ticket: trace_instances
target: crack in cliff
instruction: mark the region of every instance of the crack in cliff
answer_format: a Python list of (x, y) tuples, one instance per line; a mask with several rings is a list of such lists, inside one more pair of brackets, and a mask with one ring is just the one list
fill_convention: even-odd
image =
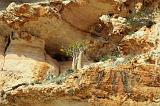
[[(10, 89), (2, 90), (0, 92), (0, 105), (1, 103), (5, 103), (5, 101), (7, 101), (6, 95), (7, 97), (7, 92), (10, 92), (17, 89), (18, 88), (22, 86), (26, 86), (25, 87), (31, 84), (27, 83), (21, 83), (16, 85), (15, 85), (9, 88)], [(32, 83), (32, 85), (33, 85), (33, 84)]]
[(7, 43), (5, 47), (4, 56), (6, 55), (6, 52), (11, 42), (11, 37), (13, 34), (13, 33), (12, 31), (12, 35), (9, 36), (7, 40)]
[(11, 42), (11, 36), (13, 36), (13, 31), (12, 34), (8, 36), (6, 45), (4, 51), (3, 55), (4, 53), (4, 61), (2, 67), (2, 71), (5, 71), (4, 67), (5, 63), (5, 60), (6, 52)]

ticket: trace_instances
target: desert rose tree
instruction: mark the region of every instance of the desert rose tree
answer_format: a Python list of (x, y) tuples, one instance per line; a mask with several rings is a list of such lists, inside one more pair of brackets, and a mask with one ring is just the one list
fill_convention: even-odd
[(85, 41), (79, 41), (72, 43), (66, 51), (67, 55), (72, 56), (72, 69), (74, 70), (82, 68), (82, 61), (84, 52), (87, 48)]

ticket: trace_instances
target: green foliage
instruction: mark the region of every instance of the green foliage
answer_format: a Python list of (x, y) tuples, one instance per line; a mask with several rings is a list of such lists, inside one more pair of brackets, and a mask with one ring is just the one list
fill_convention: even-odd
[(53, 83), (60, 84), (62, 84), (66, 79), (66, 78), (70, 76), (74, 71), (73, 69), (68, 69), (63, 73), (58, 76), (59, 77), (52, 76), (54, 75), (49, 75), (46, 77), (46, 81)]
[(113, 59), (115, 56), (115, 58), (120, 57), (120, 52), (117, 50), (113, 52), (112, 55)]
[(131, 35), (135, 33), (134, 31), (130, 31), (126, 34), (129, 35)]
[(103, 62), (109, 60), (107, 59), (112, 59), (114, 61), (120, 56), (120, 52), (117, 50), (113, 52), (112, 55), (103, 55), (99, 57), (98, 57), (95, 59), (93, 60), (96, 62), (101, 62), (99, 61)]
[(84, 51), (87, 47), (86, 43), (84, 42), (86, 41), (77, 41), (73, 43), (69, 46), (69, 48), (65, 50), (66, 54), (69, 56), (73, 56), (73, 54), (79, 52), (80, 51)]
[(115, 61), (117, 57), (118, 56), (114, 56), (104, 55), (105, 56), (101, 56), (93, 60), (96, 62), (103, 62), (109, 60), (107, 59), (111, 59)]
[(72, 63), (72, 69), (74, 69), (74, 70), (82, 68), (82, 58), (84, 51), (87, 49), (88, 45), (87, 47), (87, 42), (85, 41), (77, 41), (73, 43), (67, 48), (69, 49), (62, 49), (60, 50), (64, 52), (62, 53), (64, 53), (68, 56), (72, 56), (72, 60), (73, 58)]
[(101, 56), (95, 59), (94, 61), (96, 62), (105, 61), (109, 59), (110, 57), (108, 55), (104, 55), (102, 56)]
[(75, 71), (72, 69), (68, 69), (65, 71), (65, 75), (69, 75), (73, 73)]

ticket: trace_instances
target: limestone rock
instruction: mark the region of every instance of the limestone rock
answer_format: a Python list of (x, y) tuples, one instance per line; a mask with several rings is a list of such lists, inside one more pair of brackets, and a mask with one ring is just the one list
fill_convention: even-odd
[[(160, 106), (160, 59), (160, 26), (158, 22), (159, 15), (155, 15), (157, 16), (152, 25), (134, 28), (135, 26), (131, 24), (129, 25), (128, 20), (131, 16), (145, 8), (150, 11), (154, 11), (159, 8), (160, 0), (135, 0), (134, 2), (131, 0), (63, 0), (48, 0), (43, 2), (31, 3), (23, 3), (17, 4), (20, 2), (13, 3), (5, 10), (0, 11), (0, 69), (0, 105), (6, 105), (10, 106), (14, 105), (19, 106), (58, 106), (64, 105), (83, 106), (106, 106), (110, 105), (117, 106), (128, 106), (132, 105), (145, 106), (149, 105)], [(61, 52), (62, 48), (66, 48), (75, 41), (87, 40), (88, 48), (84, 57), (90, 58), (92, 62), (95, 57), (108, 56), (104, 62), (88, 63), (82, 68), (74, 71), (74, 70), (68, 68), (70, 63), (70, 57), (67, 57), (66, 62), (60, 62), (60, 64), (51, 57), (61, 56), (56, 59), (65, 57), (66, 55)], [(59, 72), (63, 67), (65, 71), (64, 73)], [(130, 31), (136, 31), (136, 32), (129, 35)], [(142, 17), (141, 18), (146, 19), (146, 17)]]
[[(55, 102), (59, 99), (63, 97), (63, 100), (66, 100), (68, 97), (74, 99), (79, 99), (83, 98), (83, 100), (87, 101), (92, 104), (95, 104), (104, 106), (107, 104), (112, 104), (113, 101), (115, 106), (116, 106), (120, 105), (118, 104), (129, 105), (131, 101), (135, 106), (137, 102), (144, 106), (147, 101), (152, 101), (151, 104), (154, 104), (153, 100), (154, 101), (158, 99), (159, 97), (160, 92), (159, 88), (160, 84), (159, 79), (159, 73), (160, 67), (155, 65), (155, 64), (138, 63), (131, 61), (132, 59), (127, 63), (123, 64), (112, 65), (112, 63), (110, 62), (104, 62), (93, 64), (74, 73), (65, 80), (62, 85), (55, 85), (55, 84), (34, 86), (28, 86), (24, 88), (23, 87), (8, 93), (7, 99), (9, 100), (9, 103), (13, 103), (13, 100), (20, 101), (16, 103), (19, 105), (28, 103), (28, 105), (36, 105), (36, 103), (43, 104), (43, 102), (47, 99), (46, 104), (50, 103), (53, 104), (53, 103), (49, 102), (55, 100)], [(24, 97), (26, 99), (19, 99), (18, 96), (22, 96), (23, 97), (23, 95), (30, 95)], [(52, 95), (53, 98), (46, 98), (45, 94), (46, 95)], [(37, 99), (33, 99), (33, 97), (39, 98)], [(159, 105), (159, 102), (157, 102), (156, 105)], [(107, 66), (103, 64), (108, 64), (108, 66)], [(39, 95), (45, 95), (43, 96), (37, 96)], [(123, 59), (118, 59), (121, 60), (125, 60)], [(155, 71), (155, 67), (157, 68)], [(112, 96), (115, 95), (117, 96)], [(40, 100), (42, 101), (37, 101)]]
[(148, 52), (149, 50), (153, 50), (156, 46), (156, 41), (158, 38), (157, 31), (153, 30), (156, 29), (156, 26), (153, 26), (151, 31), (150, 29), (149, 29), (145, 27), (142, 28), (134, 34), (130, 35), (128, 35), (122, 39), (121, 44), (120, 42), (120, 46), (122, 54), (126, 55), (131, 54), (136, 54)]
[(51, 67), (50, 71), (51, 72), (47, 71), (54, 76), (58, 76), (60, 73), (60, 67), (59, 63), (55, 60), (49, 55), (47, 53), (46, 57), (46, 61), (50, 66)]
[[(3, 71), (1, 71), (1, 74), (2, 78), (7, 79), (7, 81), (5, 84), (6, 86), (10, 86), (15, 85), (18, 83), (24, 83), (22, 82), (29, 83), (30, 83), (34, 81), (42, 81), (44, 80), (46, 75), (50, 72), (50, 74), (57, 76), (59, 73), (59, 69), (56, 63), (56, 61), (53, 63), (51, 59), (48, 61), (51, 63), (47, 63), (46, 58), (46, 56), (44, 48), (45, 43), (44, 42), (42, 39), (34, 38), (36, 37), (31, 37), (31, 38), (26, 40), (24, 39), (18, 38), (13, 40), (12, 38), (11, 41), (5, 53), (5, 59), (4, 57), (5, 63), (4, 61)], [(6, 77), (8, 78), (5, 78)]]

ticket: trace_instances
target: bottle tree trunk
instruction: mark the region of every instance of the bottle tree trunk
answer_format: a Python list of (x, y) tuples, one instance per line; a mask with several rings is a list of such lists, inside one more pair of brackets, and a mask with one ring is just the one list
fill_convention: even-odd
[(75, 62), (75, 69), (77, 69), (78, 59), (78, 57), (79, 53), (77, 52), (76, 51)]
[(75, 70), (76, 70), (76, 56), (74, 52), (72, 58), (73, 58), (72, 61), (72, 69)]
[(83, 51), (80, 51), (79, 55), (78, 56), (77, 65), (77, 69), (81, 69), (82, 67), (82, 61), (83, 55)]

